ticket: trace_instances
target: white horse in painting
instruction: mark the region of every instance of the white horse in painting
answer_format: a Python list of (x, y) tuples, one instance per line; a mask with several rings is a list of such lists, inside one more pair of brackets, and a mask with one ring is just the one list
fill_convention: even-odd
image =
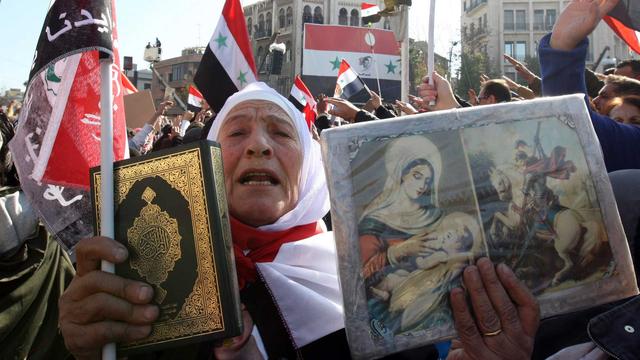
[[(575, 210), (566, 208), (558, 212), (551, 225), (551, 235), (537, 232), (533, 235), (542, 241), (552, 240), (556, 251), (565, 264), (553, 277), (552, 286), (558, 285), (561, 281), (565, 280), (574, 265), (573, 256), (577, 256), (581, 260), (579, 265), (584, 266), (592, 262), (596, 255), (607, 240), (600, 222), (596, 221), (587, 221)], [(524, 196), (521, 191), (513, 191), (511, 179), (505, 172), (499, 169), (492, 168), (489, 172), (491, 183), (497, 192), (500, 200), (509, 203), (508, 210), (504, 212), (495, 212), (490, 232), (495, 233), (497, 226), (502, 225), (508, 229), (508, 233), (514, 235), (520, 234), (525, 236), (532, 230), (527, 225), (527, 219), (522, 218), (524, 211), (518, 209), (525, 209)]]

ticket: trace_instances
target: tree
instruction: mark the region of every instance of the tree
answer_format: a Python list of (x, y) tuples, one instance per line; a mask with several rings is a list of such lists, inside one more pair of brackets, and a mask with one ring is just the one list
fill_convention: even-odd
[(472, 88), (478, 93), (480, 89), (480, 75), (484, 74), (492, 78), (498, 77), (497, 72), (490, 66), (487, 56), (480, 52), (473, 52), (463, 51), (461, 55), (461, 64), (458, 70), (458, 84), (455, 90), (456, 94), (462, 98), (466, 99), (468, 96), (468, 90)]

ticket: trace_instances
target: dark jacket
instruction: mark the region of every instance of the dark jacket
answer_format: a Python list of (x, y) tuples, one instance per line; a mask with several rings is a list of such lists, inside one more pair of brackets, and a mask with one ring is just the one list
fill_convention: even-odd
[[(579, 93), (586, 94), (586, 89), (584, 71), (588, 45), (588, 39), (583, 40), (576, 48), (570, 51), (557, 50), (550, 47), (550, 34), (540, 40), (539, 55), (542, 77), (542, 91), (544, 96), (553, 96)], [(608, 172), (624, 169), (640, 169), (640, 151), (637, 150), (640, 143), (640, 127), (618, 123), (609, 117), (601, 115), (591, 109), (587, 101), (587, 105), (594, 129), (598, 137), (603, 153), (605, 164)]]

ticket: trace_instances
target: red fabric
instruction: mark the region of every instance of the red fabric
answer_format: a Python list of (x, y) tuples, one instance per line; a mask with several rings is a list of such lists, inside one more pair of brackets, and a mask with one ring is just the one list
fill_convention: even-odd
[(300, 75), (296, 75), (293, 86), (298, 88), (301, 92), (305, 94), (306, 104), (303, 112), (309, 129), (311, 129), (311, 125), (315, 122), (317, 115), (317, 104), (311, 92), (301, 79)]
[(617, 35), (627, 43), (630, 49), (640, 54), (640, 40), (635, 30), (630, 28), (626, 26), (621, 22), (614, 18), (610, 16), (605, 16), (604, 20), (614, 31)]
[(225, 3), (222, 14), (231, 33), (251, 69), (256, 77), (257, 79), (257, 72), (251, 45), (248, 34), (242, 7), (240, 0), (227, 0)]
[[(283, 244), (305, 239), (324, 232), (320, 222), (313, 223), (299, 226), (284, 231), (276, 232), (265, 232), (245, 224), (231, 217), (230, 222), (233, 240), (237, 274), (240, 288), (243, 289), (246, 283), (255, 281), (257, 274), (256, 263), (265, 262), (270, 262), (274, 260), (280, 248)], [(245, 249), (249, 251), (247, 255), (244, 254)]]

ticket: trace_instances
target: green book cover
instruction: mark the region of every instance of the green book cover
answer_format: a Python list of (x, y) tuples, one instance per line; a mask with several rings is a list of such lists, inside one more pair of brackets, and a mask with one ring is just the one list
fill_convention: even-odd
[[(201, 141), (114, 163), (115, 239), (127, 246), (130, 256), (125, 263), (116, 265), (116, 275), (148, 283), (155, 289), (154, 302), (160, 307), (160, 314), (149, 337), (138, 342), (117, 344), (120, 355), (152, 351), (184, 345), (188, 343), (221, 339), (241, 335), (242, 322), (225, 190), (221, 153), (218, 143)], [(100, 233), (100, 167), (91, 169), (91, 186), (96, 234)]]

